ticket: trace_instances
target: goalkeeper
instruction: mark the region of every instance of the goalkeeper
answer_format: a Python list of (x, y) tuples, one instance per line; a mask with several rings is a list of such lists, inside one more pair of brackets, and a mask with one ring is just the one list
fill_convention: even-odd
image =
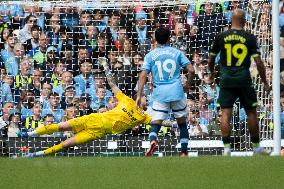
[(106, 61), (101, 59), (101, 63), (104, 67), (104, 68), (108, 83), (110, 85), (111, 89), (118, 101), (118, 103), (115, 108), (109, 111), (102, 113), (95, 113), (76, 118), (57, 124), (52, 124), (48, 125), (38, 128), (34, 131), (30, 132), (19, 132), (17, 136), (25, 138), (29, 137), (42, 135), (47, 134), (51, 134), (57, 132), (71, 131), (76, 135), (72, 137), (67, 139), (61, 143), (45, 150), (27, 154), (27, 157), (45, 156), (61, 151), (62, 149), (71, 147), (77, 145), (83, 144), (103, 137), (108, 134), (118, 134), (123, 132), (138, 125), (143, 124), (149, 124), (151, 120), (150, 116), (144, 112), (147, 106), (147, 100), (145, 96), (143, 98), (143, 106), (137, 109), (134, 100), (128, 97), (119, 89), (115, 83)]

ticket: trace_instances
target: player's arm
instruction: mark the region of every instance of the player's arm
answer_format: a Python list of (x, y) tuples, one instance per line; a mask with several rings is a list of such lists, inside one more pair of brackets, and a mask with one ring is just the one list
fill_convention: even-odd
[(265, 66), (260, 57), (259, 54), (254, 55), (252, 56), (256, 64), (257, 68), (258, 71), (261, 79), (264, 85), (264, 87), (265, 91), (269, 92), (270, 88), (270, 87), (267, 81), (266, 76), (266, 71)]
[(261, 79), (264, 85), (264, 90), (268, 92), (270, 91), (270, 87), (267, 81), (266, 77), (266, 73), (265, 66), (261, 59), (258, 45), (257, 40), (254, 35), (253, 37), (252, 35), (251, 40), (252, 43), (251, 48), (252, 54), (251, 56), (254, 60), (256, 64), (257, 68), (258, 71)]
[(137, 96), (141, 97), (142, 95), (143, 88), (146, 82), (147, 78), (148, 72), (147, 70), (143, 70), (140, 74), (139, 76), (138, 85)]
[(188, 73), (188, 78), (189, 82), (192, 82), (195, 76), (195, 73), (194, 68), (192, 64), (188, 64), (186, 68)]
[(110, 86), (112, 91), (115, 96), (116, 96), (117, 93), (122, 92), (118, 87), (116, 84), (115, 79), (114, 79), (110, 69), (105, 58), (99, 58), (100, 65), (101, 64), (104, 68), (105, 73), (109, 86)]
[(208, 59), (208, 63), (209, 73), (210, 71), (213, 78), (214, 78), (215, 74), (215, 59), (218, 53), (220, 52), (220, 48), (218, 43), (219, 41), (220, 36), (218, 35), (217, 35), (211, 46), (210, 51), (209, 57)]

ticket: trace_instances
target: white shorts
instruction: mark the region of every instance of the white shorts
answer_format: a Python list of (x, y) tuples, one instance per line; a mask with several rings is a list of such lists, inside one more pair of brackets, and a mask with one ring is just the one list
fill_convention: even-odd
[(175, 118), (187, 117), (188, 113), (187, 110), (187, 106), (186, 99), (182, 99), (182, 100), (170, 102), (162, 102), (154, 101), (152, 107), (152, 112), (151, 110), (152, 121), (160, 120), (164, 120), (168, 118), (168, 114), (172, 111), (173, 114)]

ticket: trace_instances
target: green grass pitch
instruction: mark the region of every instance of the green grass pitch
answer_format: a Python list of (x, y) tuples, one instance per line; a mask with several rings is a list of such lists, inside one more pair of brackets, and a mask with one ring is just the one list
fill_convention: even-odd
[(3, 189), (48, 189), (67, 188), (82, 189), (95, 188), (99, 189), (103, 188), (134, 189), (145, 189), (149, 188), (154, 189), (159, 188), (163, 189), (194, 188), (204, 188), (217, 189), (221, 188), (260, 189), (277, 189), (284, 188), (284, 157), (219, 157), (204, 156), (195, 158), (163, 157), (164, 158), (155, 157), (151, 158), (139, 157), (76, 157), (72, 158), (62, 157), (54, 157), (27, 159), (12, 159), (0, 158), (0, 188)]

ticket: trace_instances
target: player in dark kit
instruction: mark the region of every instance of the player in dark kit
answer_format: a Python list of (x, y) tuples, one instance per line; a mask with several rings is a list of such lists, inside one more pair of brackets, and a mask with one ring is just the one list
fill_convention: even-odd
[(209, 69), (214, 77), (214, 61), (216, 56), (220, 51), (220, 91), (218, 101), (221, 108), (221, 113), (220, 124), (222, 135), (222, 139), (224, 143), (224, 155), (230, 155), (231, 151), (230, 144), (230, 139), (231, 129), (230, 125), (233, 105), (237, 99), (238, 99), (246, 111), (250, 135), (254, 150), (254, 154), (262, 154), (266, 152), (266, 150), (259, 146), (260, 139), (259, 138), (259, 129), (256, 108), (258, 104), (256, 94), (251, 78), (249, 69), (251, 64), (251, 58), (253, 58), (256, 64), (261, 79), (264, 85), (264, 91), (269, 92), (270, 88), (267, 82), (266, 77), (264, 64), (261, 60), (256, 38), (255, 36), (245, 31), (244, 29), (246, 21), (245, 16), (245, 11), (238, 9), (233, 12), (232, 19), (232, 25), (231, 29), (217, 35), (211, 47), (209, 62)]

